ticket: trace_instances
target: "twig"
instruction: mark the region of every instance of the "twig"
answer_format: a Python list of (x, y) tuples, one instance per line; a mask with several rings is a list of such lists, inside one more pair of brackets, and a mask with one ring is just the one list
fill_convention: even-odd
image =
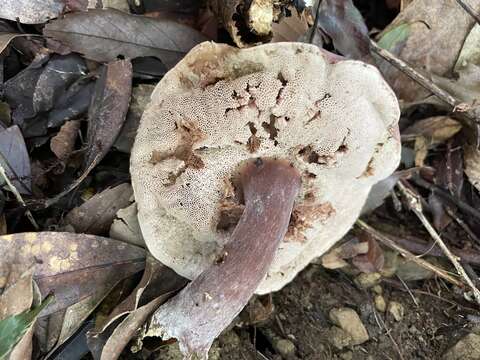
[(413, 180), (416, 184), (423, 188), (430, 190), (433, 193), (449, 201), (465, 212), (471, 215), (480, 220), (480, 211), (474, 208), (468, 204), (457, 198), (451, 195), (451, 194), (437, 186), (428, 182), (424, 180), (419, 177), (414, 177)]
[[(417, 255), (422, 255), (420, 256), (428, 255), (436, 257), (445, 257), (445, 255), (437, 246), (434, 241), (432, 243), (428, 243), (419, 238), (411, 236), (407, 236), (399, 237), (394, 235), (388, 234), (388, 235), (393, 241), (407, 250)], [(461, 261), (467, 263), (478, 266), (480, 265), (480, 253), (473, 251), (466, 251), (461, 249), (455, 248), (457, 249), (451, 250), (453, 254), (461, 259)]]
[(371, 39), (370, 44), (371, 50), (395, 67), (409, 77), (434, 94), (439, 98), (454, 108), (462, 103), (457, 100), (450, 94), (446, 91), (442, 89), (422, 74), (413, 68), (408, 64), (387, 50), (382, 48), (375, 42)]
[(413, 301), (417, 308), (418, 306), (419, 308), (419, 304), (417, 300), (413, 294), (411, 290), (402, 278), (397, 274), (397, 277), (405, 288), (411, 297)]
[(26, 204), (21, 195), (13, 184), (7, 176), (4, 168), (0, 162), (0, 174), (1, 176), (5, 181), (7, 185), (14, 195), (17, 200), (25, 209), (25, 214), (30, 222), (37, 231), (41, 228), (38, 225), (29, 209), (26, 206)]
[(423, 268), (433, 272), (451, 283), (456, 286), (463, 288), (464, 284), (460, 281), (452, 276), (446, 271), (434, 265), (423, 259), (416, 256), (407, 250), (397, 244), (387, 236), (373, 228), (367, 224), (363, 221), (359, 219), (356, 223), (360, 228), (366, 231), (372, 235), (375, 239), (379, 241), (386, 246), (394, 250), (399, 252), (402, 256), (409, 260), (414, 262)]
[(101, 153), (99, 152), (88, 167), (80, 177), (76, 180), (64, 191), (52, 198), (48, 199), (44, 202), (44, 207), (45, 209), (51, 206), (57, 202), (72, 191), (79, 186), (95, 167), (98, 163), (98, 161), (100, 158)]
[(382, 329), (386, 332), (385, 333), (389, 338), (394, 346), (401, 360), (404, 360), (404, 357), (399, 346), (396, 342), (391, 334), (391, 330), (387, 328), (387, 327), (383, 319), (377, 311), (373, 305), (373, 313), (376, 321), (380, 328), (384, 328)]
[(447, 206), (446, 205), (445, 210), (449, 216), (453, 218), (463, 229), (469, 236), (477, 245), (480, 245), (480, 239), (470, 228), (465, 222), (465, 221), (455, 214), (455, 212)]
[(414, 193), (399, 181), (397, 184), (407, 199), (410, 209), (416, 214), (428, 232), (436, 242), (454, 266), (460, 276), (471, 289), (474, 297), (480, 306), (480, 292), (472, 281), (459, 262), (457, 257), (453, 255), (441, 238), (434, 228), (430, 223), (423, 213), (420, 198)]
[(456, 0), (459, 5), (470, 15), (474, 18), (477, 23), (480, 24), (480, 17), (478, 13), (468, 4), (466, 3), (462, 0)]

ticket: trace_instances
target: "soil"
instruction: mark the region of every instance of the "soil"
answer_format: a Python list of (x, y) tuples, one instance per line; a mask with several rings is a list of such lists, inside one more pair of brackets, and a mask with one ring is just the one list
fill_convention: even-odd
[[(245, 325), (245, 319), (256, 320), (252, 318), (251, 304), (240, 316), (236, 326), (225, 332), (215, 343), (210, 353), (210, 359), (219, 360), (279, 360), (284, 359), (321, 360), (340, 359), (344, 360), (417, 359), (440, 359), (444, 353), (462, 337), (471, 332), (479, 332), (480, 327), (474, 328), (474, 324), (469, 320), (469, 315), (475, 317), (476, 310), (444, 283), (437, 279), (409, 283), (404, 285), (397, 279), (382, 278), (380, 285), (382, 294), (387, 304), (391, 301), (399, 302), (404, 308), (404, 316), (400, 321), (396, 321), (390, 312), (382, 313), (375, 309), (374, 297), (379, 288), (365, 290), (358, 287), (353, 281), (354, 277), (346, 272), (328, 270), (317, 264), (312, 264), (297, 276), (293, 282), (270, 297), (275, 307), (268, 315), (268, 319), (254, 325)], [(339, 307), (349, 307), (356, 311), (368, 332), (370, 340), (360, 345), (337, 349), (331, 344), (329, 330), (333, 325), (329, 318), (329, 310)], [(148, 359), (182, 359), (176, 345), (171, 345), (149, 355)], [(281, 356), (274, 346), (280, 339), (287, 339), (296, 346), (293, 354)], [(270, 299), (263, 297), (261, 303), (268, 303)]]

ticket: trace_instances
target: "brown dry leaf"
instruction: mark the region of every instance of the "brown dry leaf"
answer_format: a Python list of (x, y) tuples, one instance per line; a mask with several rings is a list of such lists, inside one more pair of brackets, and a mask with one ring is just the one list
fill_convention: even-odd
[(359, 243), (357, 239), (352, 239), (346, 243), (333, 249), (323, 256), (322, 256), (321, 260), (322, 266), (328, 269), (336, 269), (344, 267), (349, 264), (344, 259), (350, 259), (360, 254), (366, 254), (369, 249), (368, 242), (361, 242)]
[(52, 151), (57, 157), (58, 159), (63, 161), (67, 159), (70, 155), (74, 149), (77, 136), (80, 128), (81, 122), (80, 120), (72, 120), (66, 122), (60, 129), (57, 135), (52, 138), (50, 142), (50, 147)]
[(63, 309), (92, 295), (100, 293), (106, 294), (119, 281), (143, 269), (144, 265), (145, 253), (143, 249), (114, 240), (95, 236), (81, 234), (46, 232), (24, 233), (0, 236), (0, 252), (3, 256), (0, 260), (0, 288), (19, 279), (22, 273), (31, 267), (35, 265), (34, 278), (43, 296), (55, 292), (55, 302), (43, 311), (45, 315)]
[(140, 332), (142, 326), (147, 320), (150, 315), (164, 302), (171, 296), (171, 293), (162, 295), (141, 307), (128, 314), (126, 318), (116, 327), (112, 334), (108, 339), (103, 348), (100, 360), (117, 360), (125, 347), (136, 334)]
[(108, 232), (115, 218), (117, 212), (131, 204), (130, 200), (133, 194), (133, 190), (130, 184), (124, 183), (113, 188), (109, 188), (95, 195), (80, 206), (70, 211), (67, 215), (65, 219), (68, 224), (72, 225), (77, 233), (86, 233), (96, 235), (104, 234)]
[[(425, 0), (415, 0), (407, 6), (387, 28), (380, 34), (379, 38), (392, 29), (402, 24), (410, 24), (409, 33), (406, 39), (398, 44), (390, 51), (416, 68), (429, 74), (444, 76), (452, 71), (464, 41), (476, 21), (459, 6), (456, 0), (441, 0), (437, 1)], [(406, 101), (420, 100), (428, 96), (429, 92), (389, 64), (383, 61), (378, 61), (379, 66), (382, 72), (399, 97)], [(480, 0), (470, 0), (470, 5), (480, 13)]]
[(297, 41), (301, 37), (307, 32), (309, 28), (307, 18), (305, 11), (301, 13), (294, 9), (291, 12), (291, 16), (283, 18), (279, 23), (273, 23), (272, 28), (273, 38), (272, 36), (271, 42), (286, 42), (290, 41), (292, 42)]
[(423, 166), (429, 150), (434, 147), (448, 140), (460, 131), (462, 127), (460, 123), (448, 116), (435, 116), (418, 121), (403, 131), (402, 136), (402, 140), (414, 140), (415, 142), (414, 148), (415, 152), (415, 166)]
[(150, 97), (155, 87), (154, 85), (146, 84), (140, 84), (132, 89), (132, 95), (125, 123), (114, 145), (115, 149), (126, 153), (130, 153), (140, 121), (140, 119), (146, 106), (150, 101)]
[[(147, 260), (145, 270), (142, 278), (140, 282), (131, 294), (121, 303), (115, 308), (109, 316), (96, 325), (95, 330), (88, 333), (89, 344), (97, 349), (101, 349), (103, 347), (101, 359), (117, 359), (123, 349), (126, 345), (145, 322), (148, 316), (155, 310), (176, 291), (180, 289), (186, 284), (186, 280), (178, 275), (151, 256), (147, 256)], [(108, 339), (105, 344), (101, 344), (104, 338), (102, 333), (106, 332), (108, 327), (125, 314), (126, 316), (119, 324)]]
[(97, 9), (84, 12), (79, 12), (68, 14), (63, 18), (51, 22), (44, 27), (44, 34), (66, 45), (73, 51), (83, 54), (88, 58), (100, 62), (106, 62), (113, 61), (120, 56), (131, 59), (138, 57), (154, 56), (160, 59), (167, 68), (171, 68), (192, 48), (199, 43), (208, 40), (207, 38), (197, 31), (189, 27), (167, 19), (157, 19), (141, 16), (132, 15), (113, 9)]
[(35, 35), (29, 34), (14, 33), (8, 32), (0, 32), (0, 54), (2, 53), (14, 38), (21, 36), (33, 36)]
[(107, 64), (102, 70), (100, 77), (96, 83), (92, 104), (90, 108), (88, 118), (89, 124), (87, 136), (88, 138), (88, 147), (86, 157), (86, 167), (90, 166), (94, 162), (98, 163), (107, 154), (120, 132), (125, 120), (129, 105), (132, 86), (132, 66), (130, 61), (126, 60), (119, 60)]
[(355, 256), (352, 260), (353, 265), (357, 267), (361, 271), (364, 273), (371, 273), (376, 272), (382, 270), (385, 260), (383, 251), (376, 240), (370, 235), (366, 233), (362, 233), (361, 238), (362, 242), (359, 244), (368, 244), (368, 252), (363, 255), (359, 255)]
[(136, 202), (131, 204), (131, 205), (118, 211), (114, 220), (110, 228), (109, 235), (111, 238), (119, 240), (135, 245), (144, 247), (146, 246), (145, 241), (142, 235), (137, 215), (138, 211)]

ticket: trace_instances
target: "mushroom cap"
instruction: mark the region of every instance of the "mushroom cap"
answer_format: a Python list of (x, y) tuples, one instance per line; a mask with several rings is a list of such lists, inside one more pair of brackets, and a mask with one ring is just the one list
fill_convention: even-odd
[(265, 278), (257, 289), (258, 295), (279, 290), (312, 260), (325, 252), (348, 231), (358, 216), (372, 185), (391, 174), (397, 168), (400, 158), (400, 141), (398, 127), (400, 112), (396, 97), (377, 69), (362, 62), (332, 58), (316, 46), (302, 43), (273, 43), (245, 49), (238, 49), (227, 45), (205, 42), (195, 47), (159, 82), (142, 117), (131, 156), (131, 173), (141, 229), (148, 248), (157, 259), (183, 276), (193, 279), (211, 264), (221, 252), (235, 226), (227, 221), (238, 217), (242, 211), (241, 201), (234, 187), (235, 174), (241, 163), (255, 157), (284, 158), (291, 162), (302, 175), (302, 187), (296, 199), (288, 231)]

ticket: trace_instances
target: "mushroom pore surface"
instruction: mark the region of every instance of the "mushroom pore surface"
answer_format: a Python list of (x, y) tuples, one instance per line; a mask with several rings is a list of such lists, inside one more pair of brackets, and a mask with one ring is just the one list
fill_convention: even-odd
[(131, 157), (132, 182), (139, 211), (139, 223), (148, 248), (155, 257), (181, 275), (193, 279), (209, 268), (222, 253), (244, 209), (242, 197), (235, 187), (235, 177), (241, 164), (254, 158), (279, 158), (288, 161), (299, 172), (302, 184), (296, 196), (287, 232), (280, 244), (266, 275), (255, 292), (261, 294), (277, 290), (287, 283), (314, 258), (321, 255), (345, 234), (357, 218), (372, 185), (391, 174), (397, 166), (400, 158), (400, 144), (398, 130), (399, 107), (395, 96), (376, 68), (358, 61), (344, 60), (338, 61), (326, 56), (316, 46), (297, 43), (274, 43), (241, 50), (229, 46), (209, 42), (198, 45), (160, 81), (142, 118)]

